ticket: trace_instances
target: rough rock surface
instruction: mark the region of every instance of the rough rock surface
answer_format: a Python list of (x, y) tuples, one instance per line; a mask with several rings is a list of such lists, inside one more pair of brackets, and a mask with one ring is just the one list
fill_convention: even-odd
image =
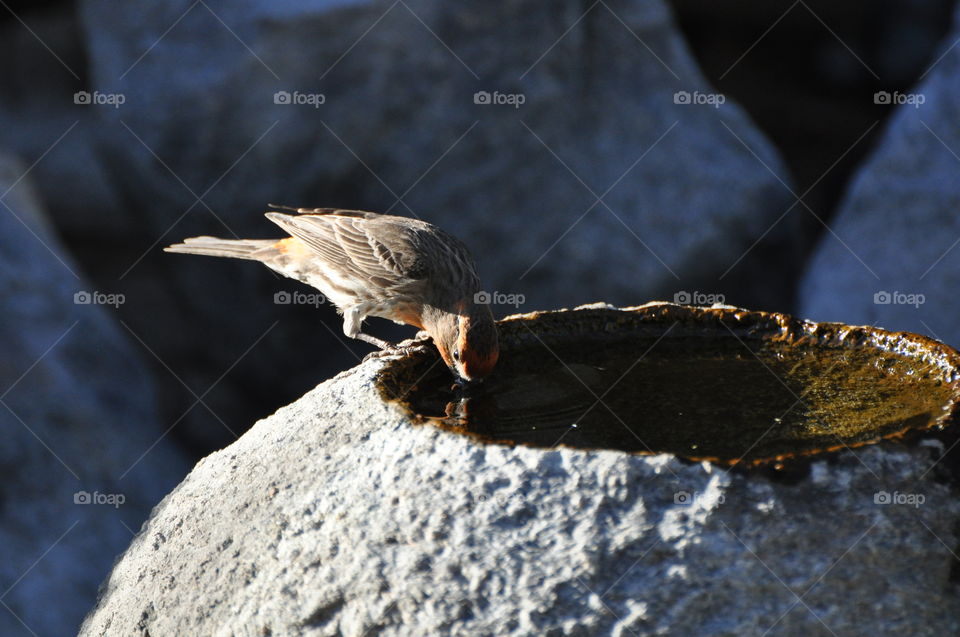
[[(233, 445), (202, 460), (183, 483), (162, 502), (104, 584), (100, 602), (87, 619), (80, 635), (397, 635), (430, 634), (511, 635), (608, 634), (769, 635), (955, 634), (960, 627), (960, 603), (950, 579), (960, 502), (929, 468), (941, 447), (874, 446), (813, 463), (808, 476), (793, 484), (679, 461), (675, 457), (487, 445), (430, 426), (410, 425), (398, 407), (382, 402), (371, 378), (384, 362), (372, 360), (325, 383), (253, 427)], [(875, 493), (923, 494), (923, 505), (876, 504)]]
[(960, 130), (956, 125), (960, 95), (960, 50), (954, 46), (960, 34), (960, 26), (955, 25), (925, 79), (911, 91), (889, 99), (913, 100), (899, 107), (872, 156), (856, 176), (837, 215), (815, 253), (801, 286), (800, 305), (803, 316), (820, 321), (840, 321), (929, 334), (955, 346), (960, 343), (960, 324), (954, 319), (960, 312), (960, 224)]
[[(790, 206), (789, 192), (765, 167), (786, 179), (786, 170), (773, 148), (732, 99), (719, 106), (674, 103), (674, 93), (686, 90), (692, 102), (712, 93), (662, 2), (613, 0), (593, 6), (570, 0), (546, 6), (533, 0), (451, 3), (438, 0), (377, 1), (245, 2), (166, 0), (144, 7), (101, 0), (87, 0), (80, 5), (91, 62), (90, 90), (125, 96), (123, 105), (93, 107), (101, 121), (98, 151), (111, 168), (113, 187), (138, 219), (140, 236), (125, 233), (119, 243), (135, 246), (130, 263), (160, 237), (167, 242), (198, 234), (276, 236), (279, 230), (261, 216), (266, 203), (333, 205), (420, 216), (465, 239), (478, 256), (486, 290), (523, 295), (530, 308), (575, 305), (598, 296), (628, 305), (685, 291), (718, 292), (716, 279)], [(184, 324), (223, 335), (203, 345), (208, 385), (238, 357), (236, 343), (249, 344), (256, 336), (225, 317), (242, 312), (263, 329), (277, 317), (270, 298), (281, 287), (269, 273), (251, 264), (216, 264), (162, 254), (154, 249), (129, 274), (162, 283), (164, 299), (135, 321), (157, 325)], [(316, 312), (285, 321), (286, 341), (259, 345), (213, 395), (215, 410), (231, 413), (230, 391), (246, 395), (259, 390), (260, 371), (278, 359), (290, 360), (290, 382), (329, 377), (355, 360), (316, 323)], [(789, 251), (774, 249), (762, 269), (742, 263), (722, 282), (728, 300), (748, 305), (763, 296), (789, 300), (783, 286)], [(199, 361), (173, 340), (161, 344), (163, 356), (177, 369), (195, 369)], [(320, 361), (299, 362), (302, 344), (319, 341), (328, 351)], [(474, 103), (480, 90), (499, 102), (522, 94), (522, 105)], [(750, 256), (779, 241), (780, 224)], [(518, 311), (507, 305), (494, 308), (498, 316)], [(338, 321), (329, 309), (320, 315), (334, 326)], [(95, 230), (106, 238), (116, 231), (108, 225)], [(275, 103), (276, 94), (289, 95), (286, 103)], [(250, 293), (260, 287), (260, 303)]]
[(23, 165), (0, 155), (0, 305), (3, 309), (0, 331), (3, 355), (0, 359), (0, 470), (3, 476), (0, 503), (0, 635), (59, 636), (73, 634), (95, 598), (98, 585), (156, 502), (180, 480), (189, 467), (162, 436), (150, 379), (137, 350), (101, 304), (76, 304), (74, 294), (96, 292), (73, 273), (80, 273), (43, 219)]

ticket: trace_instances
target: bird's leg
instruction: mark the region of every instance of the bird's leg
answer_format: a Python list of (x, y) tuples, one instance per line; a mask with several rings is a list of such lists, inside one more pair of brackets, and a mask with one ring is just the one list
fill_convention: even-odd
[(419, 344), (410, 344), (404, 345), (392, 343), (361, 332), (354, 335), (353, 338), (370, 343), (380, 348), (380, 350), (369, 353), (364, 359), (364, 361), (370, 358), (376, 358), (385, 355), (405, 355), (423, 346)]
[(383, 351), (394, 351), (396, 346), (386, 341), (364, 333), (360, 329), (363, 318), (356, 307), (344, 310), (344, 318), (343, 331), (346, 336), (369, 343), (377, 347)]
[(351, 337), (366, 342), (376, 346), (382, 350), (389, 351), (398, 349), (396, 345), (389, 342), (361, 332), (358, 332)]
[(419, 344), (405, 345), (394, 344), (384, 340), (362, 332), (360, 328), (363, 318), (355, 307), (344, 310), (344, 319), (343, 330), (346, 336), (369, 343), (379, 348), (379, 351), (375, 351), (366, 355), (363, 360), (364, 362), (372, 358), (377, 358), (383, 355), (402, 355), (406, 354), (420, 346)]

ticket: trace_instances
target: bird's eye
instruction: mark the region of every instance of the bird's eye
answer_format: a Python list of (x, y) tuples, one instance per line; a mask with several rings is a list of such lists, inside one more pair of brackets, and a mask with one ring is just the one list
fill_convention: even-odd
[(453, 358), (456, 362), (460, 360), (460, 354), (459, 350), (454, 350), (452, 354)]

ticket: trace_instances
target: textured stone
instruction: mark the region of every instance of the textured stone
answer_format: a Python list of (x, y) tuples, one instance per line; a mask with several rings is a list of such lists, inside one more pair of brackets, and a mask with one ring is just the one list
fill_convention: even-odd
[(34, 12), (15, 11), (30, 27), (13, 18), (0, 24), (0, 57), (11, 62), (0, 69), (0, 147), (32, 166), (30, 177), (38, 191), (41, 201), (62, 234), (72, 235), (92, 243), (107, 229), (115, 237), (136, 232), (137, 219), (126, 213), (108, 176), (109, 165), (97, 151), (96, 142), (101, 124), (96, 112), (102, 107), (77, 102), (75, 95), (82, 87), (82, 77), (85, 72), (85, 52), (77, 12), (72, 5), (54, 3)]
[(874, 152), (851, 183), (842, 206), (816, 250), (801, 285), (800, 305), (803, 315), (815, 320), (843, 321), (928, 334), (954, 345), (960, 344), (960, 326), (954, 318), (960, 313), (960, 249), (956, 249), (960, 240), (960, 131), (956, 128), (957, 106), (960, 101), (960, 49), (953, 47), (959, 36), (956, 25), (936, 57), (942, 56), (919, 85), (897, 99), (924, 100), (922, 104), (907, 103), (898, 107)]
[[(953, 634), (960, 628), (960, 607), (950, 576), (960, 502), (929, 468), (943, 449), (938, 442), (912, 447), (884, 443), (813, 462), (806, 477), (778, 480), (761, 473), (729, 472), (712, 465), (682, 462), (672, 456), (489, 445), (426, 425), (412, 425), (396, 405), (383, 402), (372, 378), (385, 362), (374, 359), (325, 383), (253, 427), (233, 445), (202, 460), (184, 482), (164, 500), (113, 571), (80, 634), (340, 635), (383, 634), (543, 635), (768, 634), (774, 635)], [(921, 507), (874, 502), (880, 492), (924, 495)]]
[(187, 472), (186, 462), (165, 439), (156, 411), (152, 382), (137, 351), (103, 305), (75, 303), (75, 294), (107, 293), (91, 289), (79, 276), (78, 268), (47, 226), (22, 164), (0, 156), (0, 301), (3, 308), (0, 335), (4, 355), (0, 361), (0, 470), (3, 474), (0, 513), (0, 635), (72, 635), (95, 598), (98, 584), (156, 502)]

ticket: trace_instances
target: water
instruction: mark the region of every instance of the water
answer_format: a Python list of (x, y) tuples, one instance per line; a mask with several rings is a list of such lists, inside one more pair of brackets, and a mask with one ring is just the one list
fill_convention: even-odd
[(548, 345), (538, 340), (505, 347), (495, 373), (479, 388), (466, 393), (452, 385), (450, 373), (429, 354), (403, 368), (390, 383), (389, 396), (402, 402), (419, 421), (484, 440), (551, 448), (560, 445), (588, 449), (610, 449), (645, 453), (668, 452), (693, 459), (752, 463), (863, 444), (910, 429), (934, 426), (949, 407), (954, 388), (943, 380), (944, 371), (917, 358), (866, 346), (824, 347), (814, 341), (800, 345), (761, 339), (741, 340), (729, 333), (709, 336), (701, 332), (657, 341), (654, 335), (604, 334), (567, 341), (553, 338)]

